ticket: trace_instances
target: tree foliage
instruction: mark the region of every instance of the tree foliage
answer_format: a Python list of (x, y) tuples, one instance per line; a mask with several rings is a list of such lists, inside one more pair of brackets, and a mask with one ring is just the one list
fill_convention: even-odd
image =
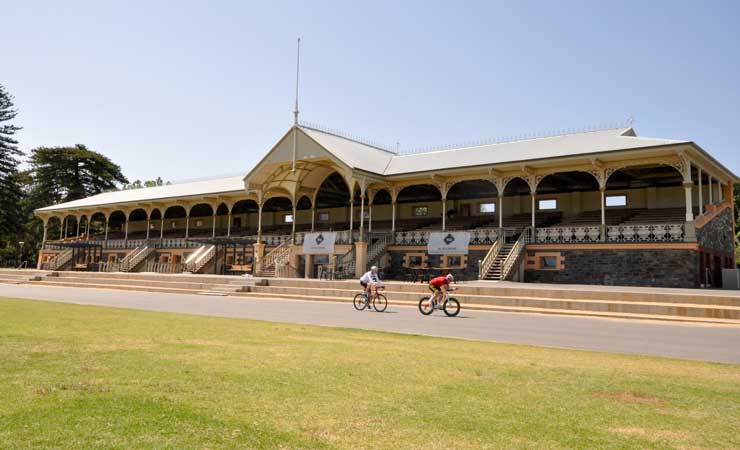
[(20, 231), (22, 223), (16, 207), (22, 196), (21, 190), (18, 178), (18, 164), (22, 153), (18, 148), (18, 141), (13, 137), (21, 128), (11, 123), (18, 115), (13, 102), (13, 96), (8, 93), (2, 84), (0, 86), (0, 241), (6, 240)]
[(170, 185), (171, 183), (170, 181), (164, 182), (160, 176), (155, 179), (151, 180), (146, 180), (143, 182), (138, 179), (131, 183), (123, 186), (124, 190), (145, 188), (161, 186), (166, 185)]
[(75, 200), (98, 194), (106, 191), (115, 190), (128, 183), (119, 166), (100, 153), (90, 150), (83, 145), (79, 144), (72, 147), (42, 147), (32, 150), (29, 162), (31, 168), (33, 188), (31, 194), (36, 202), (41, 201), (47, 205)]

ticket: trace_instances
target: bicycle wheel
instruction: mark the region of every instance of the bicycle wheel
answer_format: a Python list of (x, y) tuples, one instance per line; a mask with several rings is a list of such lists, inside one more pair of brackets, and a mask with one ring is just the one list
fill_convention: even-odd
[(443, 305), (443, 309), (446, 315), (450, 317), (454, 317), (458, 315), (460, 311), (460, 305), (458, 301), (454, 298), (449, 298)]
[(430, 315), (433, 311), (434, 310), (432, 306), (431, 300), (429, 296), (425, 296), (424, 298), (423, 296), (419, 302), (418, 308), (419, 306), (419, 311), (424, 315)]
[(365, 309), (368, 305), (366, 301), (366, 299), (365, 294), (359, 293), (354, 297), (353, 304), (355, 309), (359, 311), (361, 311)]
[(378, 312), (383, 312), (386, 310), (387, 306), (387, 299), (384, 295), (380, 294), (377, 294), (373, 301), (373, 305), (374, 309)]

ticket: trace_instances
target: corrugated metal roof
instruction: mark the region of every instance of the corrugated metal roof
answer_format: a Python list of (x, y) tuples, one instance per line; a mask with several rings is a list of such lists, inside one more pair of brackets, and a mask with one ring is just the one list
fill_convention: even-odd
[(305, 126), (300, 126), (301, 130), (323, 147), (353, 169), (357, 169), (378, 174), (383, 174), (395, 154), (391, 152), (351, 139), (309, 127)]
[(682, 141), (634, 137), (632, 128), (620, 128), (517, 141), (504, 143), (430, 152), (412, 155), (394, 156), (383, 175), (398, 175), (406, 173), (421, 172), (464, 167), (529, 161), (534, 160), (631, 149), (680, 143)]
[[(522, 162), (535, 160), (668, 145), (687, 142), (664, 139), (635, 137), (633, 128), (610, 129), (463, 148), (408, 155), (398, 155), (386, 150), (335, 134), (301, 125), (302, 130), (324, 148), (352, 168), (386, 176), (420, 172), (431, 172), (445, 169)], [(244, 191), (243, 177), (237, 176), (156, 187), (109, 192), (78, 200), (38, 209), (38, 213), (58, 210), (105, 206), (126, 203), (141, 202)]]
[(244, 191), (244, 182), (242, 176), (212, 179), (153, 187), (108, 192), (77, 200), (38, 209), (37, 212), (49, 212), (57, 210), (83, 208), (95, 206), (99, 207), (124, 203), (152, 201), (210, 194), (222, 194), (232, 192)]

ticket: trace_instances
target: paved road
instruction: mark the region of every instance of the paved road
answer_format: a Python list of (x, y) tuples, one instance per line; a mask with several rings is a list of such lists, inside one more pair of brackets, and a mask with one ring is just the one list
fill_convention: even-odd
[(682, 358), (740, 364), (740, 326), (701, 325), (512, 313), (503, 313), (463, 310), (457, 318), (448, 318), (439, 313), (424, 318), (414, 307), (391, 307), (383, 314), (355, 311), (350, 304), (286, 300), (244, 298), (92, 289), (0, 284), (0, 297), (24, 298), (81, 304), (226, 317), (353, 328), (555, 347)]

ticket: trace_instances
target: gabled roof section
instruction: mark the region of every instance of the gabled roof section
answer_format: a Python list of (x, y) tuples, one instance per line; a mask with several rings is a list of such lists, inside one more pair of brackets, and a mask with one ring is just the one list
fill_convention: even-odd
[(328, 132), (320, 130), (304, 125), (300, 125), (299, 128), (317, 143), (352, 169), (362, 170), (376, 174), (382, 175), (391, 161), (396, 154), (387, 150), (352, 139)]
[(162, 186), (107, 192), (77, 200), (37, 209), (36, 212), (53, 212), (57, 210), (63, 210), (83, 208), (113, 206), (128, 203), (156, 201), (160, 200), (212, 194), (216, 195), (229, 193), (244, 192), (242, 176), (236, 176), (174, 184)]
[(630, 127), (586, 132), (502, 143), (400, 156), (394, 156), (383, 175), (398, 175), (406, 173), (423, 172), (454, 168), (520, 162), (569, 156), (574, 156), (640, 148), (654, 147), (689, 142), (663, 139), (637, 137), (634, 129)]

